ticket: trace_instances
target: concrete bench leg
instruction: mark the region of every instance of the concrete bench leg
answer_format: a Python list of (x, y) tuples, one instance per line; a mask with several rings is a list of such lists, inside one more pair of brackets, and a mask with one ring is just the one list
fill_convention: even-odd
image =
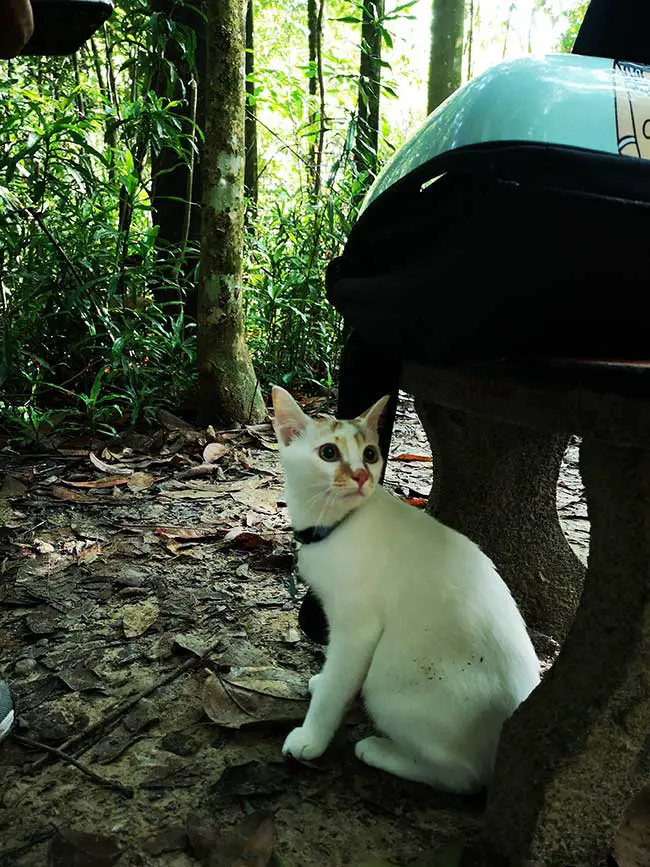
[(575, 620), (559, 657), (541, 685), (505, 725), (498, 755), (495, 779), (488, 795), (486, 833), (494, 851), (512, 867), (603, 867), (629, 800), (646, 784), (650, 773), (650, 452), (583, 441), (581, 463), (591, 523), (591, 548), (584, 590)]
[(584, 570), (568, 544), (560, 526), (556, 508), (556, 485), (567, 438), (444, 408), (424, 400), (416, 400), (416, 407), (437, 458), (440, 476), (431, 510), (440, 520), (470, 537), (491, 557), (517, 601), (529, 627), (561, 640), (567, 632), (579, 600)]

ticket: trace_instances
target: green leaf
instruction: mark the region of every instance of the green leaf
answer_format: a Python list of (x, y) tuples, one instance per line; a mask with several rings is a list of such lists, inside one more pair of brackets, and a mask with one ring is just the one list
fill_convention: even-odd
[(384, 42), (388, 49), (393, 49), (393, 42), (392, 37), (388, 30), (382, 27), (381, 32), (382, 38)]

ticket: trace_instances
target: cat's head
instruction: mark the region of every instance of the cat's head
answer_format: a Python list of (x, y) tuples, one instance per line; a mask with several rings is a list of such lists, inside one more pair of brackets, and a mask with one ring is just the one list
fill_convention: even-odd
[(348, 421), (338, 420), (330, 416), (308, 417), (285, 389), (275, 386), (272, 395), (275, 417), (273, 423), (286, 476), (288, 494), (298, 499), (298, 503), (288, 503), (292, 513), (297, 505), (309, 513), (314, 523), (329, 523), (363, 502), (372, 494), (379, 482), (383, 463), (378, 444), (378, 422), (389, 398), (384, 396), (358, 418)]

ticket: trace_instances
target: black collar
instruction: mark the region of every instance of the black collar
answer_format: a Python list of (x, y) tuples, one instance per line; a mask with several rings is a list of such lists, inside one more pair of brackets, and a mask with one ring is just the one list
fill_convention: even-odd
[(309, 527), (299, 530), (293, 529), (293, 534), (296, 541), (302, 544), (312, 544), (323, 540), (329, 537), (355, 510), (351, 510), (338, 521), (331, 525), (327, 526), (318, 525)]

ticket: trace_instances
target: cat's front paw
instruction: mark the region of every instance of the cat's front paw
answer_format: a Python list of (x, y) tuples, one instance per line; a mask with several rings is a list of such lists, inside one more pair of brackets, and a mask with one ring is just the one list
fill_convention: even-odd
[(311, 760), (317, 758), (322, 755), (328, 745), (328, 741), (320, 735), (318, 731), (313, 729), (302, 726), (293, 729), (285, 740), (282, 750), (283, 754), (301, 760)]

